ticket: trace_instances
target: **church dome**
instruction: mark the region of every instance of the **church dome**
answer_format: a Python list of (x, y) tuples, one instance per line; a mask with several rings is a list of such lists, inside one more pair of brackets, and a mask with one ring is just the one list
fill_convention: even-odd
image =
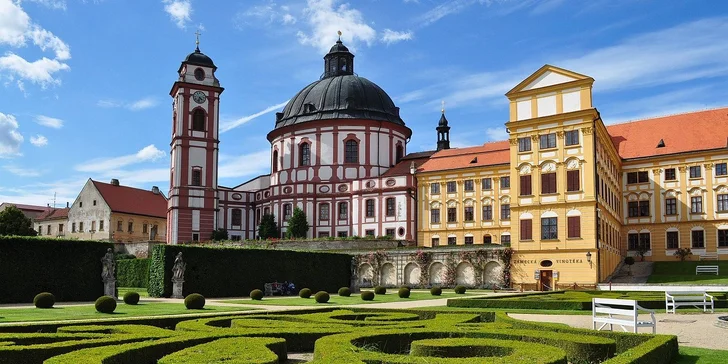
[(183, 62), (183, 63), (200, 66), (207, 67), (216, 68), (211, 58), (206, 55), (199, 50), (197, 47), (196, 50), (188, 55)]
[(399, 114), (399, 109), (383, 89), (369, 80), (354, 73), (354, 56), (339, 39), (324, 58), (324, 73), (321, 79), (308, 85), (294, 96), (287, 104), (282, 112), (276, 114), (276, 129), (283, 127), (315, 120), (344, 119), (360, 119), (386, 121), (401, 125), (405, 125)]

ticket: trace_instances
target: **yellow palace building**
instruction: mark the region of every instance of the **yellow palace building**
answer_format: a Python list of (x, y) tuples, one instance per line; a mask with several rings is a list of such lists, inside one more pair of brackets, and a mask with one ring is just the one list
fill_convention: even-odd
[(418, 192), (418, 243), (425, 246), (495, 244), (510, 245), (514, 250), (511, 272), (513, 283), (535, 284), (538, 289), (549, 290), (560, 285), (593, 284), (607, 280), (626, 255), (653, 261), (675, 260), (678, 249), (692, 249), (690, 258), (728, 259), (728, 108), (689, 113), (606, 126), (592, 102), (593, 78), (547, 64), (506, 93), (510, 103), (510, 117), (506, 125), (510, 139), (467, 148), (449, 149), (449, 125), (443, 114), (438, 129), (438, 151), (417, 168)]

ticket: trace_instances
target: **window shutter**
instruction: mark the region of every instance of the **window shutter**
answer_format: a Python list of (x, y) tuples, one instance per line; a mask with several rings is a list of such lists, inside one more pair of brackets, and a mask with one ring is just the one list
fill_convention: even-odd
[(530, 220), (521, 220), (521, 240), (531, 240), (532, 238), (532, 220), (528, 219)]
[(531, 175), (522, 175), (524, 176), (520, 176), (520, 187), (521, 193), (519, 194), (523, 196), (527, 195), (531, 195), (532, 194), (531, 181)]
[(580, 237), (580, 217), (578, 216), (574, 216), (572, 217), (568, 217), (568, 237), (571, 238), (576, 238)]
[(571, 171), (567, 171), (567, 190), (570, 191), (578, 191), (579, 189), (579, 171), (577, 170), (573, 170)]

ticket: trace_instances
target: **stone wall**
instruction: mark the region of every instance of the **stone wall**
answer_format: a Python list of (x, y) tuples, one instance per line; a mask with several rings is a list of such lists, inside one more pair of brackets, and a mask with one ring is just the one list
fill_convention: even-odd
[(289, 241), (272, 241), (268, 240), (252, 241), (228, 242), (219, 244), (225, 246), (251, 248), (272, 249), (295, 250), (355, 250), (353, 251), (367, 250), (394, 249), (407, 242), (391, 240), (376, 240), (361, 239), (357, 240), (311, 240)]
[(139, 258), (150, 258), (152, 249), (155, 245), (165, 244), (164, 242), (158, 241), (148, 241), (146, 242), (138, 242), (118, 243), (114, 243), (114, 249), (116, 253), (132, 254)]

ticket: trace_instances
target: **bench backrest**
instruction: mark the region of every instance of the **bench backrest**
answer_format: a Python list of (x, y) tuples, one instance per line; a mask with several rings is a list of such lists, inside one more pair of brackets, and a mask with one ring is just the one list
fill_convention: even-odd
[(696, 270), (718, 270), (719, 268), (719, 266), (698, 266), (697, 265)]
[(673, 291), (675, 292), (665, 291), (666, 295), (675, 296), (704, 296), (706, 292), (704, 291)]
[(592, 302), (593, 304), (593, 316), (598, 313), (629, 316), (636, 317), (637, 315), (637, 301), (635, 300), (611, 299), (593, 298)]

